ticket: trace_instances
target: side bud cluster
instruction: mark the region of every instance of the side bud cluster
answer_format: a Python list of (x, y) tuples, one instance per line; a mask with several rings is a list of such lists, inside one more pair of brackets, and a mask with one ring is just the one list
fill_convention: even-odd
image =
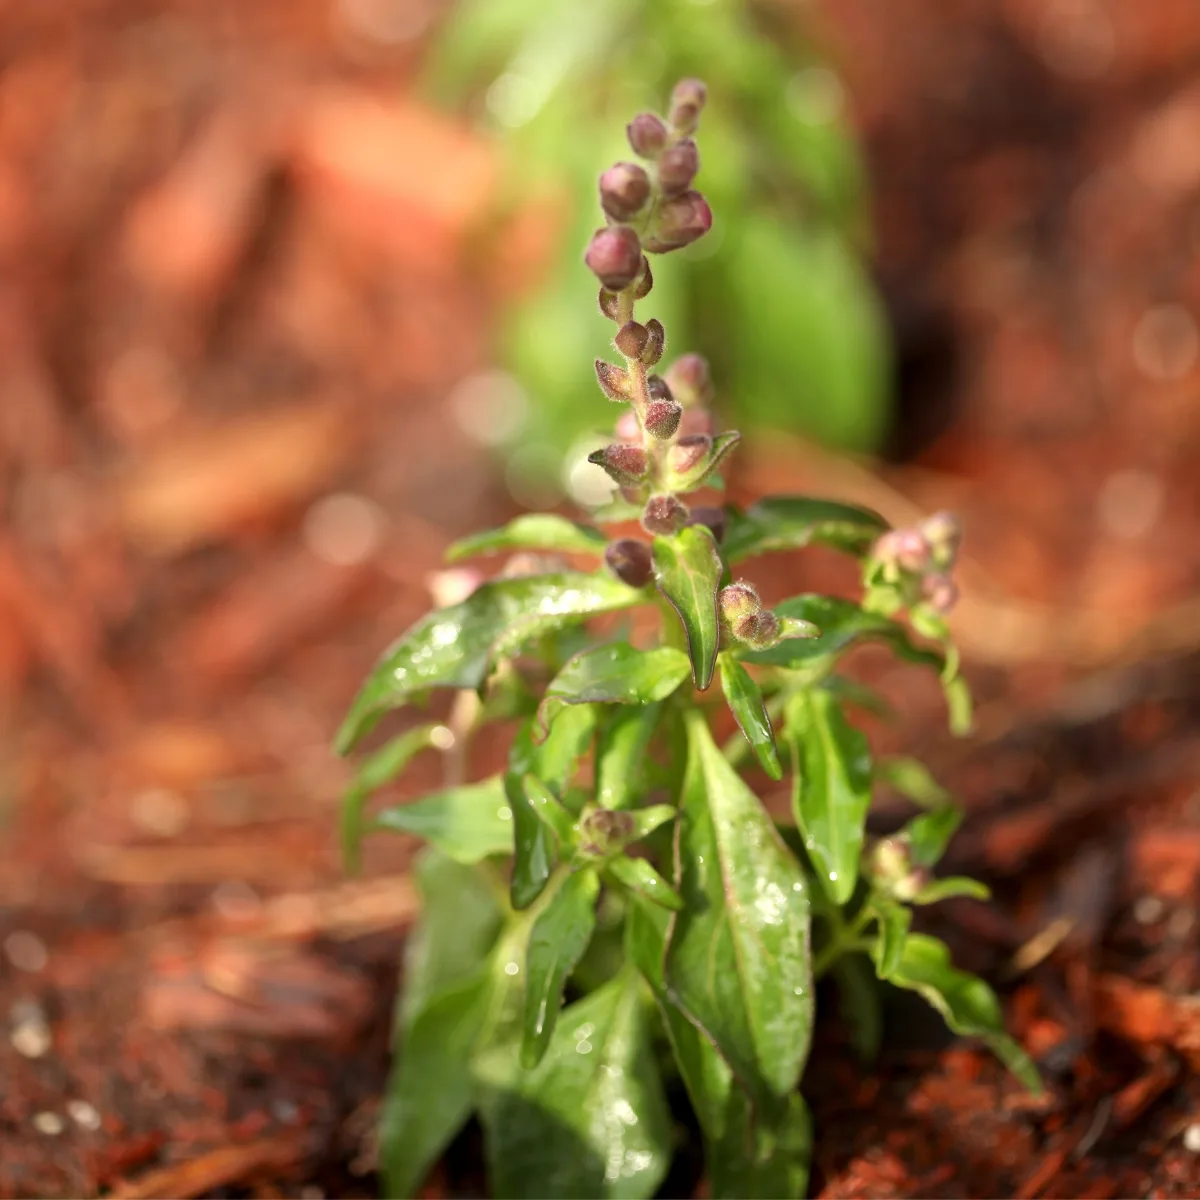
[(958, 589), (952, 578), (961, 542), (961, 524), (952, 513), (937, 512), (914, 527), (890, 530), (876, 541), (868, 565), (868, 585), (881, 585), (893, 592), (896, 607), (926, 604), (938, 614), (947, 614), (957, 601)]
[(718, 603), (722, 624), (734, 639), (755, 649), (768, 649), (780, 640), (782, 632), (778, 618), (769, 609), (764, 609), (756, 589), (746, 581), (738, 581), (720, 590)]

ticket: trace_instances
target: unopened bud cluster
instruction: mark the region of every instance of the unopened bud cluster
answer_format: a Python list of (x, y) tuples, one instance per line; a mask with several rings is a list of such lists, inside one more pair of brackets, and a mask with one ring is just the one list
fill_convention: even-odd
[(772, 611), (763, 607), (757, 590), (746, 581), (738, 581), (722, 589), (717, 597), (722, 626), (733, 639), (754, 649), (766, 649), (778, 643), (782, 633), (779, 620)]
[(905, 902), (911, 901), (926, 887), (930, 880), (929, 871), (912, 863), (910, 846), (903, 835), (881, 839), (875, 843), (867, 859), (867, 871), (878, 888), (895, 899)]
[(947, 614), (957, 601), (958, 589), (952, 577), (961, 541), (961, 525), (953, 514), (939, 511), (914, 527), (890, 530), (877, 540), (868, 564), (868, 586), (881, 586), (895, 597), (897, 607), (924, 604), (939, 614)]

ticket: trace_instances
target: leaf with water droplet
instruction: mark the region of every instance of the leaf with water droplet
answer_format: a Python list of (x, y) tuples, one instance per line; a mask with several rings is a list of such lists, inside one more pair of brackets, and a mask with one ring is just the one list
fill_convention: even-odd
[(519, 516), (505, 526), (480, 532), (461, 539), (452, 544), (446, 552), (446, 562), (454, 563), (475, 555), (523, 550), (547, 552), (603, 554), (607, 541), (603, 533), (591, 527), (573, 522), (562, 516), (546, 513), (532, 513)]
[(500, 776), (496, 776), (481, 782), (433, 793), (418, 800), (382, 810), (371, 825), (370, 829), (412, 834), (424, 838), (449, 858), (461, 863), (473, 864), (493, 854), (512, 853), (514, 822)]
[(652, 548), (657, 587), (679, 617), (685, 633), (695, 686), (703, 692), (711, 683), (719, 644), (719, 626), (717, 612), (717, 593), (724, 568), (711, 531), (705, 526), (690, 526), (669, 537), (655, 537)]
[(774, 780), (782, 779), (782, 769), (770, 720), (761, 690), (744, 666), (726, 652), (719, 656), (721, 682), (726, 701), (740, 728), (769, 777)]
[(595, 799), (600, 806), (614, 810), (630, 808), (648, 789), (648, 750), (663, 710), (661, 702), (639, 707), (619, 707), (603, 715), (597, 739), (596, 760)]
[(682, 901), (675, 889), (662, 878), (650, 862), (643, 858), (633, 858), (619, 855), (606, 863), (606, 873), (628, 889), (667, 909), (677, 910), (682, 907)]
[(774, 496), (761, 499), (744, 512), (729, 508), (729, 527), (722, 545), (724, 555), (730, 564), (764, 552), (797, 549), (817, 542), (860, 556), (888, 527), (887, 522), (877, 513), (861, 507), (818, 498), (789, 496)]

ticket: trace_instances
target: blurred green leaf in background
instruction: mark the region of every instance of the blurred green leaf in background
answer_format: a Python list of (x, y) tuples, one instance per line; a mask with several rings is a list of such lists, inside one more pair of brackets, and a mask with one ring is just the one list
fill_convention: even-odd
[(718, 217), (711, 234), (679, 256), (684, 269), (659, 273), (652, 295), (652, 312), (669, 330), (668, 358), (696, 349), (710, 358), (725, 417), (745, 429), (776, 428), (807, 435), (832, 448), (869, 452), (883, 440), (889, 416), (889, 344), (881, 304), (863, 262), (868, 232), (862, 161), (843, 115), (844, 95), (840, 80), (806, 37), (796, 14), (729, 0), (460, 0), (440, 33), (427, 67), (426, 92), (436, 103), (467, 113), (503, 140), (507, 170), (496, 211), (497, 229), (534, 197), (562, 196), (549, 266), (538, 289), (515, 298), (500, 317), (496, 359), (518, 384), (513, 421), (500, 421), (487, 439), (509, 454), (508, 480), (517, 500), (532, 504), (552, 502), (565, 493), (584, 505), (602, 501), (607, 481), (585, 461), (612, 423), (612, 412), (586, 364), (608, 350), (611, 324), (579, 299), (595, 287), (581, 255), (595, 224), (596, 163), (633, 157), (618, 131), (630, 111), (652, 109), (668, 84), (680, 76), (703, 75), (716, 102), (705, 111), (700, 183)]

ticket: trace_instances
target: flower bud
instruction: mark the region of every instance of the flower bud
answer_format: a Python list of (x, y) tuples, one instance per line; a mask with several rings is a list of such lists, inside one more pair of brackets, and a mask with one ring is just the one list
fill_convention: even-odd
[(680, 429), (681, 435), (704, 434), (712, 436), (715, 430), (715, 421), (710, 409), (685, 407)]
[(612, 291), (619, 291), (630, 285), (638, 275), (643, 259), (637, 234), (629, 226), (615, 225), (596, 231), (589, 244), (585, 257), (586, 264), (600, 280), (604, 287)]
[(649, 490), (648, 486), (644, 484), (624, 486), (619, 488), (619, 493), (622, 499), (629, 505), (641, 505), (646, 501)]
[(756, 613), (748, 614), (735, 620), (731, 626), (734, 637), (739, 641), (756, 649), (767, 649), (777, 644), (781, 637), (780, 622), (773, 612), (764, 609)]
[(928, 873), (912, 863), (910, 846), (903, 836), (880, 839), (871, 850), (867, 865), (869, 876), (887, 893), (900, 901), (910, 901), (928, 884)]
[(710, 529), (716, 542), (720, 543), (723, 539), (727, 528), (727, 517), (724, 509), (716, 506), (699, 506), (692, 509), (687, 524), (692, 525), (703, 525)]
[(588, 461), (603, 468), (616, 483), (627, 486), (638, 484), (644, 480), (648, 471), (648, 458), (645, 451), (640, 447), (618, 444), (611, 444), (588, 455)]
[(665, 441), (673, 437), (678, 429), (683, 412), (682, 407), (672, 399), (654, 399), (647, 406), (643, 423), (647, 432), (657, 439)]
[(721, 589), (718, 598), (720, 612), (725, 621), (731, 624), (742, 617), (756, 613), (761, 610), (761, 601), (756, 589), (746, 581), (740, 580)]
[(643, 158), (654, 159), (665, 147), (669, 134), (667, 126), (659, 116), (648, 112), (644, 112), (635, 117), (627, 126), (627, 136), (631, 147), (636, 154)]
[(675, 196), (688, 190), (699, 169), (699, 158), (696, 144), (691, 138), (687, 138), (666, 149), (659, 158), (658, 176), (662, 194), (667, 197)]
[(645, 366), (655, 366), (661, 358), (665, 347), (665, 330), (661, 322), (656, 318), (652, 318), (646, 323), (647, 341), (640, 354), (641, 360)]
[(688, 515), (688, 509), (673, 495), (653, 495), (646, 503), (641, 520), (644, 530), (654, 535), (670, 535), (682, 528), (686, 522)]
[(922, 522), (917, 527), (930, 546), (934, 563), (944, 569), (953, 566), (961, 543), (962, 529), (959, 519), (952, 513), (945, 511), (939, 511)]
[(596, 359), (594, 365), (595, 372), (601, 389), (609, 400), (616, 402), (628, 402), (632, 397), (632, 388), (627, 371), (601, 359)]
[(653, 286), (653, 276), (648, 258), (643, 255), (641, 261), (641, 267), (635, 282), (634, 293), (634, 299), (643, 299), (651, 290)]
[(700, 113), (706, 101), (706, 87), (699, 79), (686, 78), (677, 83), (672, 93), (668, 114), (668, 122), (676, 130), (683, 133), (692, 133), (696, 129)]
[(636, 828), (635, 818), (631, 812), (619, 810), (596, 809), (585, 815), (579, 825), (580, 848), (585, 854), (600, 857), (621, 849), (634, 835)]
[(630, 320), (620, 327), (614, 339), (614, 343), (617, 349), (628, 359), (639, 358), (646, 346), (649, 336), (647, 328), (634, 320)]
[(647, 391), (650, 399), (674, 399), (673, 395), (669, 386), (661, 376), (651, 373), (647, 378)]
[(957, 586), (949, 576), (941, 573), (935, 573), (926, 576), (922, 581), (922, 594), (930, 606), (937, 612), (943, 615), (948, 614), (953, 608), (957, 601), (959, 593)]
[(638, 165), (625, 162), (619, 162), (599, 176), (599, 193), (601, 206), (606, 214), (616, 221), (625, 221), (635, 216), (645, 205), (650, 195), (651, 186), (649, 177), (644, 169)]
[(566, 561), (559, 555), (538, 554), (532, 551), (519, 551), (508, 558), (499, 574), (500, 578), (511, 579), (529, 577), (562, 571), (566, 566)]
[(663, 253), (689, 245), (702, 236), (712, 227), (712, 215), (708, 203), (700, 192), (692, 190), (664, 201), (658, 208), (644, 247), (648, 252)]
[(667, 462), (668, 474), (665, 481), (672, 490), (680, 492), (690, 491), (702, 486), (707, 478), (741, 438), (737, 431), (726, 431), (714, 438), (706, 434), (692, 434), (682, 438), (671, 449)]
[(615, 428), (616, 436), (624, 442), (635, 443), (640, 443), (642, 438), (641, 426), (636, 413), (631, 410), (625, 410), (618, 419)]
[(916, 574), (923, 572), (929, 566), (931, 551), (929, 543), (919, 531), (910, 529), (892, 529), (878, 538), (873, 549), (873, 557), (882, 563), (892, 565), (905, 572)]
[(484, 575), (477, 568), (450, 568), (432, 573), (426, 577), (426, 583), (434, 608), (450, 607), (465, 600), (484, 582)]
[(605, 550), (605, 561), (608, 566), (620, 580), (632, 587), (639, 588), (646, 586), (652, 578), (654, 573), (650, 547), (644, 542), (631, 538), (623, 538), (610, 543)]
[(619, 295), (605, 288), (601, 288), (598, 296), (599, 306), (602, 314), (611, 320), (615, 321), (619, 320)]
[(704, 434), (694, 434), (680, 439), (670, 450), (668, 457), (668, 463), (671, 470), (677, 476), (686, 477), (695, 472), (697, 468), (707, 463), (712, 451), (712, 438)]
[(707, 403), (712, 399), (712, 389), (708, 362), (702, 355), (695, 353), (687, 353), (674, 361), (664, 374), (674, 394), (685, 407)]

